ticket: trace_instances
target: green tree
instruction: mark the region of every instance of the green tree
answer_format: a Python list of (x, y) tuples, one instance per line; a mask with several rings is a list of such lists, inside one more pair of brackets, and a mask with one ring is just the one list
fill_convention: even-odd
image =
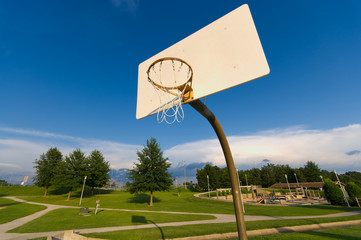
[(77, 149), (65, 157), (65, 161), (62, 161), (59, 165), (57, 174), (55, 176), (55, 180), (56, 186), (66, 188), (68, 191), (68, 195), (67, 200), (70, 200), (71, 192), (76, 189), (81, 187), (84, 181), (84, 177), (88, 175), (87, 168), (87, 158), (83, 152), (79, 149)]
[(311, 161), (307, 161), (303, 168), (303, 174), (306, 179), (307, 182), (320, 182), (320, 179), (321, 171), (317, 164)]
[(324, 179), (325, 183), (323, 187), (324, 188), (324, 192), (327, 199), (332, 205), (344, 205), (344, 198), (343, 193), (340, 187), (333, 182), (329, 179)]
[(35, 164), (34, 169), (35, 167), (35, 176), (33, 179), (35, 185), (39, 187), (43, 187), (45, 188), (44, 197), (46, 197), (48, 189), (52, 184), (54, 180), (54, 177), (57, 171), (59, 163), (62, 161), (63, 157), (61, 152), (56, 148), (50, 148), (48, 151), (40, 156), (40, 159), (36, 159), (34, 163)]
[(86, 183), (87, 186), (91, 187), (91, 195), (95, 194), (94, 193), (94, 188), (97, 187), (101, 187), (103, 186), (109, 181), (110, 177), (108, 173), (110, 171), (110, 167), (109, 162), (105, 161), (104, 157), (101, 152), (97, 150), (93, 150), (90, 155), (87, 159), (87, 171), (88, 173)]
[(261, 169), (261, 173), (262, 187), (268, 187), (276, 183), (276, 179), (273, 170), (272, 172), (272, 168), (271, 164), (268, 163), (267, 165), (262, 167)]
[(361, 198), (361, 190), (359, 186), (353, 182), (348, 182), (346, 185), (345, 190), (346, 188), (347, 193), (348, 193), (350, 198)]
[(139, 163), (134, 163), (135, 167), (129, 171), (128, 176), (132, 181), (128, 186), (128, 190), (132, 193), (145, 192), (150, 192), (150, 200), (149, 205), (153, 207), (153, 192), (158, 191), (164, 191), (169, 190), (172, 183), (171, 175), (168, 171), (168, 169), (172, 164), (168, 162), (168, 158), (164, 158), (160, 147), (155, 138), (150, 138), (152, 139), (148, 140), (146, 146), (142, 150), (137, 152), (138, 159)]

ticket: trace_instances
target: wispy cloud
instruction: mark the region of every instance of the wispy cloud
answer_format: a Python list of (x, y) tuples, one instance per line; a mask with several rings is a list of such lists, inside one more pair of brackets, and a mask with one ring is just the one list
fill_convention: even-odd
[[(298, 127), (294, 128), (281, 129), (277, 129), (261, 132), (248, 136), (228, 136), (229, 143), (231, 148), (236, 165), (245, 168), (258, 167), (262, 166), (264, 158), (273, 162), (271, 163), (288, 164), (295, 167), (304, 165), (308, 161), (313, 161), (320, 165), (323, 169), (337, 169), (341, 171), (353, 170), (360, 171), (361, 167), (360, 154), (344, 155), (352, 149), (356, 149), (360, 148), (361, 142), (361, 124), (355, 124), (344, 127), (325, 130), (310, 130)], [(165, 153), (171, 161), (178, 162), (185, 160), (189, 162), (211, 162), (216, 165), (221, 166), (225, 166), (224, 156), (217, 138), (208, 140), (182, 144), (167, 150)]]
[[(314, 161), (322, 168), (330, 170), (335, 169), (339, 172), (354, 170), (361, 171), (361, 152), (353, 149), (361, 149), (361, 124), (355, 124), (348, 126), (326, 130), (310, 130), (303, 127), (296, 127), (284, 129), (273, 129), (246, 136), (228, 136), (229, 142), (236, 165), (241, 168), (259, 167), (269, 162), (277, 164), (289, 164), (294, 167), (302, 166), (308, 161)], [(2, 127), (0, 131), (0, 175), (6, 172), (33, 171), (33, 161), (51, 147), (57, 147), (65, 156), (77, 148), (81, 148), (87, 154), (96, 149), (101, 151), (110, 163), (112, 168), (131, 168), (137, 160), (136, 150), (141, 150), (143, 146), (96, 139), (89, 139), (46, 132)], [(225, 166), (225, 160), (218, 139), (209, 139), (177, 145), (164, 151), (164, 156), (168, 157), (173, 167), (193, 164), (201, 166), (208, 162), (219, 166)], [(187, 175), (193, 172), (187, 167)]]
[(81, 148), (84, 152), (88, 154), (95, 149), (99, 150), (103, 153), (106, 160), (110, 162), (112, 168), (121, 168), (125, 167), (130, 168), (136, 160), (136, 151), (139, 150), (143, 146), (125, 144), (109, 141), (94, 139), (88, 139), (40, 131), (1, 127), (0, 132), (7, 133), (8, 137), (5, 138), (0, 136), (0, 166), (3, 166), (6, 171), (10, 173), (22, 170), (33, 171), (33, 163), (41, 154), (46, 152), (51, 147), (58, 147), (61, 152), (65, 155), (67, 155), (77, 148)]
[(118, 8), (120, 8), (127, 11), (132, 12), (136, 11), (139, 3), (139, 0), (111, 0), (111, 3)]

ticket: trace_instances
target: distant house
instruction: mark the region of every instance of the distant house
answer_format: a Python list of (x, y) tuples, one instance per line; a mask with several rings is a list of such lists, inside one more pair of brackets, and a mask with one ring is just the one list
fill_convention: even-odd
[[(300, 182), (299, 185), (301, 187), (311, 189), (319, 189), (323, 187), (324, 183), (322, 182)], [(269, 188), (278, 189), (288, 189), (288, 187), (287, 183), (276, 183), (269, 187)], [(298, 186), (298, 184), (296, 183), (289, 183), (291, 189), (292, 188), (297, 188)], [(336, 181), (333, 182), (338, 185), (338, 182)], [(341, 183), (344, 187), (346, 185), (342, 183)]]

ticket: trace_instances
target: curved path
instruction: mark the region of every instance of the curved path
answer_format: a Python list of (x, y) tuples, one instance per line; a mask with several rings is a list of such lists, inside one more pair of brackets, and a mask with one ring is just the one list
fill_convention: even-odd
[[(235, 222), (235, 216), (230, 214), (221, 214), (201, 213), (179, 212), (160, 211), (140, 210), (100, 208), (104, 210), (121, 211), (144, 212), (160, 213), (179, 214), (206, 215), (210, 215), (216, 217), (215, 219), (207, 220), (190, 221), (182, 222), (175, 222), (155, 224), (134, 225), (128, 226), (108, 227), (98, 228), (80, 229), (74, 231), (82, 234), (86, 233), (103, 232), (135, 229), (174, 226), (180, 226), (198, 224), (224, 223), (231, 222)], [(3, 240), (24, 240), (33, 238), (44, 237), (60, 233), (65, 231), (37, 232), (39, 233), (5, 233), (8, 231), (40, 217), (50, 211), (61, 208), (80, 208), (75, 206), (66, 206), (31, 202), (13, 197), (4, 197), (12, 200), (25, 203), (47, 206), (47, 209), (40, 211), (30, 215), (4, 224), (0, 224), (0, 238)], [(294, 219), (316, 218), (349, 216), (361, 214), (361, 211), (354, 211), (352, 212), (343, 212), (334, 214), (314, 216), (288, 216), (283, 217), (271, 216), (257, 216), (245, 215), (245, 221), (271, 220)]]

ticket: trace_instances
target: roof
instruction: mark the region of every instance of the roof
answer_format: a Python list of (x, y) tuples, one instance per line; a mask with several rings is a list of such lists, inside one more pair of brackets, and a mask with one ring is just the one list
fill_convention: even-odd
[[(300, 187), (309, 188), (319, 188), (323, 187), (324, 183), (322, 182), (300, 182), (299, 185)], [(282, 189), (287, 189), (288, 187), (287, 183), (276, 183), (269, 187), (269, 188)], [(296, 183), (289, 183), (290, 188), (297, 188), (298, 186), (298, 184)], [(337, 181), (334, 181), (335, 184), (339, 185)], [(341, 183), (344, 187), (346, 185), (342, 183)]]

